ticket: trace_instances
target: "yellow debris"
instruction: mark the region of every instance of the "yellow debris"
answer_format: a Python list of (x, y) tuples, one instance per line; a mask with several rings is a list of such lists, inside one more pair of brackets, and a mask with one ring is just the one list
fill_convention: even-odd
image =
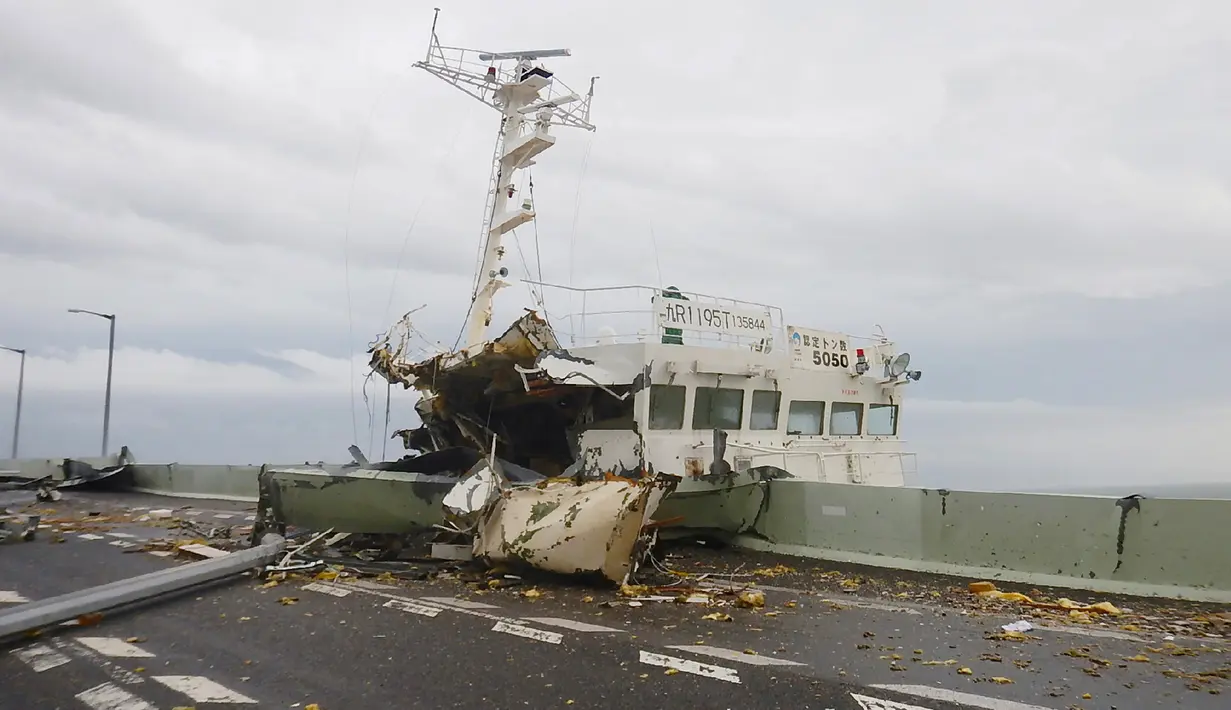
[(1006, 677), (995, 676), (990, 679), (993, 683), (1002, 684), (1012, 684), (1015, 682), (1013, 680)]
[(957, 670), (957, 674), (966, 675), (968, 676), (973, 674), (973, 672), (970, 668), (966, 667), (962, 667)]
[(525, 590), (522, 594), (522, 596), (528, 599), (532, 600), (537, 599), (543, 596), (542, 592), (536, 588), (530, 588), (532, 589)]
[(796, 569), (780, 564), (773, 567), (755, 569), (750, 572), (754, 575), (768, 577), (777, 577), (786, 574), (794, 573)]
[(760, 608), (765, 606), (765, 597), (763, 592), (755, 590), (745, 590), (739, 593), (737, 601), (738, 606), (746, 608)]
[(717, 612), (705, 615), (701, 618), (706, 620), (723, 621), (731, 621), (734, 619), (728, 614)]
[(280, 604), (285, 605), (292, 605), (298, 602), (298, 597), (293, 597), (285, 596), (287, 597), (282, 597), (278, 600)]

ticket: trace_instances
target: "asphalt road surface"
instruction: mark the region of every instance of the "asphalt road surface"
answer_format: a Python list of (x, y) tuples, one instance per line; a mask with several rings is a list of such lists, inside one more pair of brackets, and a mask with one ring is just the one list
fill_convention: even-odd
[[(96, 625), (59, 627), (0, 646), (0, 710), (133, 710), (242, 707), (344, 709), (482, 707), (505, 708), (824, 708), (860, 710), (905, 710), (924, 708), (1050, 709), (1227, 708), (1221, 679), (1195, 680), (1197, 671), (1230, 665), (1223, 639), (1173, 639), (1192, 653), (1152, 655), (1145, 661), (1129, 660), (1166, 641), (1154, 635), (1079, 628), (1034, 629), (1023, 643), (987, 638), (1012, 618), (968, 614), (942, 606), (820, 594), (791, 588), (787, 580), (765, 587), (765, 609), (723, 609), (731, 621), (704, 619), (713, 609), (651, 601), (633, 607), (609, 590), (541, 584), (527, 597), (525, 587), (477, 593), (451, 578), (414, 582), (289, 580), (270, 588), (250, 576), (107, 616)], [(59, 543), (49, 527), (33, 542), (0, 544), (0, 610), (182, 563), (141, 551), (142, 540), (167, 535), (164, 529), (127, 523), (93, 532), (67, 531)], [(51, 509), (107, 512), (113, 505), (168, 508), (203, 524), (245, 524), (249, 510), (224, 503), (77, 493)]]

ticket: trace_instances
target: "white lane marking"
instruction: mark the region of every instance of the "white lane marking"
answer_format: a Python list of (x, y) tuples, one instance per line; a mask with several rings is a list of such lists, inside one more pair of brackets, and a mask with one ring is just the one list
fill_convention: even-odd
[(11, 652), (38, 673), (69, 663), (72, 659), (43, 644), (35, 644), (25, 648), (16, 649)]
[(526, 617), (522, 620), (543, 625), (559, 627), (581, 632), (593, 633), (596, 632), (609, 632), (624, 633), (624, 630), (615, 628), (581, 622), (569, 619), (552, 617)]
[(255, 515), (249, 515), (244, 517), (245, 522), (255, 522)]
[(528, 627), (503, 621), (499, 621), (492, 627), (492, 631), (500, 632), (548, 643), (555, 644), (560, 644), (562, 641), (562, 634), (554, 632), (530, 628)]
[(166, 550), (149, 550), (149, 554), (161, 557), (170, 557), (176, 554), (172, 551)]
[(189, 510), (183, 512), (184, 515), (191, 516), (198, 516), (202, 514), (202, 511), (196, 510)]
[(800, 666), (805, 664), (790, 660), (756, 654), (749, 654), (729, 649), (704, 645), (678, 645), (665, 647), (673, 650), (690, 652), (722, 658), (726, 660), (761, 666)]
[[(436, 599), (447, 599), (451, 601), (459, 601), (452, 598), (425, 598), (415, 599), (379, 590), (362, 588), (353, 590), (361, 593), (388, 599), (392, 599), (412, 603), (418, 603), (422, 602), (431, 605), (438, 606), (453, 612), (490, 620), (517, 624), (517, 620), (475, 609), (458, 606), (447, 606), (431, 600)], [(346, 588), (353, 588), (357, 585), (347, 583)]]
[(352, 581), (348, 580), (347, 586), (351, 586), (369, 590), (384, 590), (399, 589), (396, 586), (373, 582), (366, 580), (356, 579)]
[(112, 537), (121, 538), (132, 539), (137, 537), (137, 535), (125, 533), (115, 532), (109, 532), (106, 534)]
[(497, 609), (497, 606), (483, 603), (449, 597), (422, 597), (424, 601), (432, 602), (437, 604), (475, 610), (484, 609)]
[(153, 676), (153, 680), (190, 697), (195, 703), (248, 703), (255, 704), (257, 701), (227, 688), (202, 676)]
[(103, 669), (112, 679), (122, 683), (131, 684), (143, 684), (145, 680), (135, 673), (129, 671), (108, 660), (87, 647), (72, 643), (68, 640), (63, 638), (55, 638), (52, 643), (60, 650), (79, 657), (91, 662)]
[[(878, 689), (885, 690), (989, 710), (1053, 710), (1046, 707), (1004, 699), (921, 685), (907, 685), (881, 684), (869, 686)], [(899, 703), (895, 704), (885, 704), (893, 702), (852, 694), (855, 699), (867, 710), (927, 710), (916, 706)], [(869, 704), (865, 701), (882, 704)]]
[(0, 591), (0, 603), (12, 603), (16, 604), (25, 603), (30, 600), (15, 591)]
[(153, 705), (111, 683), (107, 682), (77, 694), (74, 696), (94, 710), (157, 710)]
[(156, 655), (135, 645), (117, 638), (109, 637), (76, 637), (75, 641), (103, 655), (115, 658), (150, 658)]
[(423, 605), (412, 602), (395, 599), (389, 599), (383, 606), (389, 608), (430, 617), (436, 617), (442, 610), (442, 608)]
[(137, 544), (123, 540), (113, 540), (108, 544), (115, 546), (123, 548), (128, 548), (135, 547)]
[(738, 672), (734, 669), (682, 659), (641, 650), (639, 659), (641, 663), (672, 669), (700, 676), (721, 680), (738, 684), (741, 683)]
[(225, 513), (217, 513), (212, 516), (218, 519), (226, 520), (235, 517), (235, 514)]
[(303, 589), (331, 595), (337, 597), (346, 597), (351, 593), (350, 590), (342, 589), (314, 582), (304, 585)]
[(105, 536), (89, 533), (77, 535), (79, 539), (88, 540), (98, 540), (105, 539)]

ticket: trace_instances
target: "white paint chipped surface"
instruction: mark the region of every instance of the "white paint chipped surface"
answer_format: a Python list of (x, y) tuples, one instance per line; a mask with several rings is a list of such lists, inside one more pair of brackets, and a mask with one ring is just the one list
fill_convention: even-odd
[(738, 672), (734, 669), (663, 655), (642, 650), (639, 658), (640, 662), (649, 665), (667, 668), (700, 676), (738, 684), (741, 683)]
[[(974, 708), (981, 708), (985, 710), (1053, 710), (1046, 707), (1004, 699), (921, 685), (908, 685), (880, 684), (869, 687), (930, 699), (959, 704)], [(928, 710), (928, 708), (858, 695), (852, 693), (852, 697), (866, 710)]]
[(0, 590), (0, 603), (13, 603), (17, 604), (29, 602), (29, 599), (14, 591), (6, 591)]
[(136, 544), (125, 540), (113, 540), (108, 544), (115, 546), (123, 548), (131, 548), (136, 546)]
[(77, 536), (79, 539), (86, 540), (98, 540), (105, 539), (104, 536), (90, 533), (85, 533)]
[(414, 602), (395, 599), (389, 599), (383, 606), (401, 611), (429, 617), (436, 617), (442, 610), (441, 608), (419, 604)]
[(509, 634), (542, 642), (554, 644), (560, 644), (562, 641), (562, 634), (554, 632), (537, 629), (503, 621), (498, 621), (492, 628), (493, 631)]
[(165, 676), (153, 676), (153, 680), (186, 695), (196, 703), (241, 703), (256, 704), (256, 700), (231, 690), (203, 676), (192, 676), (169, 675)]
[(39, 673), (69, 663), (72, 659), (43, 644), (35, 644), (24, 648), (16, 649), (10, 652), (25, 663), (35, 672)]
[(236, 516), (234, 514), (226, 513), (216, 513), (213, 517), (224, 520), (230, 519)]
[(337, 597), (345, 597), (352, 593), (348, 590), (332, 586), (313, 582), (305, 585), (303, 589), (331, 595)]
[(569, 619), (552, 617), (528, 617), (523, 619), (525, 621), (542, 625), (553, 626), (586, 633), (608, 632), (623, 633), (625, 630), (582, 622)]
[(127, 533), (115, 532), (108, 532), (107, 535), (117, 538), (128, 539), (133, 539), (137, 537), (137, 535)]
[(706, 655), (751, 665), (766, 666), (800, 666), (806, 664), (770, 656), (763, 656), (759, 654), (750, 654), (725, 648), (702, 645), (679, 645), (675, 646), (667, 646), (669, 649)]
[(133, 644), (115, 637), (77, 637), (75, 641), (100, 654), (115, 658), (152, 658), (154, 654)]
[(93, 710), (157, 710), (154, 706), (114, 684), (107, 682), (77, 694), (75, 697)]

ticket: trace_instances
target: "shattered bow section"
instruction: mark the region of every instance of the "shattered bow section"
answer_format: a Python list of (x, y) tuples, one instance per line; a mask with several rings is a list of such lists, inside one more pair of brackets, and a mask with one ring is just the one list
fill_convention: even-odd
[(357, 454), (354, 465), (333, 471), (303, 467), (264, 470), (260, 478), (259, 526), (285, 531), (286, 525), (345, 533), (408, 535), (426, 530), (438, 531), (438, 541), (455, 546), (461, 538), (480, 562), (526, 565), (550, 572), (597, 576), (619, 584), (625, 583), (653, 540), (651, 516), (663, 497), (677, 486), (679, 477), (653, 474), (646, 465), (633, 407), (635, 393), (647, 385), (646, 367), (618, 357), (600, 364), (564, 350), (546, 320), (530, 310), (499, 337), (476, 348), (442, 353), (412, 363), (405, 358), (412, 327), (406, 319), (398, 324), (403, 333), (398, 345), (392, 332), (371, 346), (371, 368), (385, 380), (422, 393), (416, 407), (421, 426), (395, 433), (413, 453), (396, 462), (369, 463)]

